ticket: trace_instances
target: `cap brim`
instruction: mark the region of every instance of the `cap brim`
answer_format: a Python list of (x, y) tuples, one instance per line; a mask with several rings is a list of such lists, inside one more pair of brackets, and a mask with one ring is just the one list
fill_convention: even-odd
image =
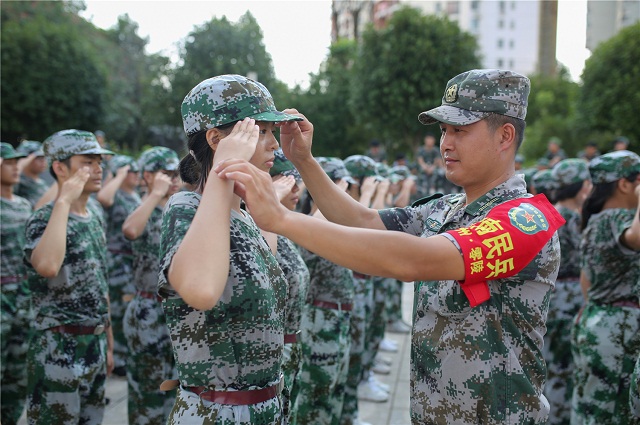
[(250, 116), (250, 117), (257, 121), (270, 122), (280, 122), (297, 121), (301, 121), (304, 119), (298, 116), (287, 114), (283, 112), (277, 111), (268, 111), (260, 113)]
[(491, 112), (476, 112), (448, 105), (442, 105), (419, 114), (418, 119), (422, 124), (427, 125), (434, 124), (440, 122), (452, 125), (468, 125), (479, 121), (487, 117)]
[(6, 159), (7, 160), (12, 159), (16, 159), (25, 158), (27, 155), (19, 153), (15, 153), (17, 154), (4, 156), (3, 155), (2, 159)]
[(77, 155), (88, 155), (92, 154), (109, 155), (115, 155), (115, 153), (109, 150), (102, 148), (91, 148), (93, 149), (88, 149), (80, 152), (74, 153), (70, 156)]

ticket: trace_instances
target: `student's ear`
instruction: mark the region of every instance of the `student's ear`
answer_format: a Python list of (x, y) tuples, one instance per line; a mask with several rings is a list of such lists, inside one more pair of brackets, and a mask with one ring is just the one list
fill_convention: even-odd
[(206, 139), (208, 144), (213, 151), (215, 151), (220, 140), (226, 136), (226, 135), (222, 133), (219, 129), (215, 128), (213, 128), (206, 131)]
[(53, 161), (52, 165), (51, 165), (54, 172), (58, 178), (62, 177), (63, 178), (69, 177), (68, 176), (69, 169), (66, 164), (60, 161)]

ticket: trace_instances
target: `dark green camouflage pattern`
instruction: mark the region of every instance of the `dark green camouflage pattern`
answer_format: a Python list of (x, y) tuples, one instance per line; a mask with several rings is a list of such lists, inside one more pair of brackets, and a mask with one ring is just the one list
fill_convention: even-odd
[[(167, 281), (166, 274), (172, 259), (193, 220), (202, 195), (187, 191), (174, 194), (165, 206), (162, 225), (159, 282), (159, 292), (164, 297), (163, 305), (181, 386), (202, 386), (218, 390), (249, 390), (269, 387), (280, 383), (284, 328), (285, 305), (287, 286), (282, 271), (256, 225), (248, 214), (231, 210), (230, 233), (231, 245), (229, 278), (225, 289), (216, 306), (208, 311), (196, 310), (185, 303)], [(277, 397), (256, 405), (230, 406), (203, 402), (194, 394), (187, 391), (179, 391), (169, 422), (177, 424), (196, 411), (199, 418), (196, 423), (232, 423), (231, 418), (236, 416), (237, 424), (264, 423), (279, 423), (282, 417), (280, 401)]]
[[(554, 236), (527, 267), (513, 277), (488, 282), (492, 298), (474, 308), (470, 308), (468, 300), (456, 281), (415, 282), (411, 364), (411, 416), (414, 424), (436, 423), (441, 424), (497, 424), (512, 423), (545, 424), (549, 413), (548, 402), (542, 393), (546, 371), (541, 351), (550, 294), (558, 272), (560, 258), (558, 237)], [(387, 229), (406, 232), (418, 236), (427, 237), (476, 223), (489, 213), (491, 206), (515, 199), (532, 196), (526, 193), (523, 177), (516, 175), (467, 206), (464, 194), (446, 195), (420, 206), (382, 210), (380, 215)]]
[(294, 121), (300, 121), (302, 118), (277, 111), (271, 95), (264, 85), (240, 75), (229, 74), (212, 77), (201, 82), (192, 89), (185, 97), (181, 106), (181, 111), (185, 133), (189, 136), (199, 131), (213, 128), (249, 117), (259, 121), (275, 122)]
[(356, 180), (354, 180), (351, 176), (344, 163), (340, 158), (332, 157), (317, 157), (316, 159), (319, 164), (331, 180), (337, 181), (335, 180), (343, 179), (351, 184), (357, 184)]
[(289, 176), (293, 176), (297, 182), (303, 181), (299, 173), (291, 161), (288, 160), (281, 149), (277, 149), (274, 153), (274, 164), (269, 171), (271, 177), (279, 175)]
[(367, 156), (363, 155), (352, 155), (344, 159), (344, 164), (351, 176), (357, 179), (362, 177), (377, 176), (377, 163), (371, 158)]
[(640, 156), (633, 152), (622, 150), (600, 155), (589, 162), (589, 170), (594, 184), (606, 183), (616, 181), (622, 178), (628, 177), (636, 173), (640, 172)]
[(16, 151), (13, 147), (13, 146), (8, 143), (3, 142), (1, 143), (0, 144), (0, 156), (4, 159), (11, 159), (22, 158), (26, 156), (28, 156), (20, 152)]
[(552, 177), (558, 187), (562, 187), (577, 183), (583, 182), (587, 180), (591, 180), (587, 162), (581, 159), (573, 158), (569, 158), (560, 161), (554, 166), (551, 172), (552, 173)]
[(50, 164), (54, 161), (59, 161), (67, 159), (74, 155), (95, 154), (105, 154), (112, 155), (115, 153), (101, 147), (93, 133), (86, 131), (71, 129), (57, 132), (47, 138), (43, 143), (43, 152)]
[(14, 193), (28, 200), (33, 207), (42, 197), (49, 188), (49, 185), (42, 179), (35, 180), (28, 176), (21, 174), (19, 182), (14, 187)]
[(178, 169), (179, 163), (180, 161), (176, 152), (169, 148), (158, 146), (145, 150), (140, 156), (138, 160), (138, 164), (140, 171), (156, 172), (162, 170), (173, 171)]
[(137, 161), (133, 157), (126, 155), (114, 155), (108, 162), (107, 166), (110, 172), (115, 175), (118, 170), (123, 167), (129, 165), (130, 167), (129, 171), (136, 172), (140, 171)]
[(42, 143), (38, 141), (24, 140), (20, 142), (17, 148), (17, 151), (27, 156), (33, 153), (36, 157), (40, 156), (44, 156), (43, 148), (42, 147)]
[(537, 192), (548, 191), (556, 189), (558, 185), (550, 169), (544, 169), (536, 172), (532, 177), (532, 185), (536, 190)]
[(453, 125), (468, 125), (485, 118), (491, 113), (495, 113), (524, 120), (526, 116), (528, 95), (530, 91), (530, 82), (528, 78), (512, 71), (493, 69), (475, 69), (460, 74), (448, 81), (442, 100), (442, 105), (433, 109), (421, 113), (418, 118), (421, 123), (426, 125), (441, 122)]

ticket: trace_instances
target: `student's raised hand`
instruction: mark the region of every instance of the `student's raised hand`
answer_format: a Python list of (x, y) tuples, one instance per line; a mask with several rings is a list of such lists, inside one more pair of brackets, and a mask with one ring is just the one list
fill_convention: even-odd
[(340, 179), (336, 184), (342, 191), (346, 192), (348, 188), (349, 184), (345, 179)]
[(379, 180), (374, 176), (369, 176), (364, 178), (360, 189), (361, 197), (367, 196), (371, 196), (374, 194), (379, 183)]
[(25, 168), (31, 164), (36, 157), (35, 153), (32, 153), (27, 156), (19, 159), (18, 160), (18, 169), (19, 173), (23, 173), (22, 172)]
[(232, 159), (219, 164), (212, 170), (222, 179), (226, 179), (234, 181), (234, 193), (239, 196), (244, 200), (251, 215), (254, 220), (259, 227), (264, 230), (276, 233), (281, 217), (289, 211), (280, 203), (270, 175), (256, 167), (247, 161), (242, 160)]
[(58, 198), (59, 201), (64, 201), (71, 203), (79, 198), (83, 191), (86, 183), (89, 179), (91, 174), (89, 167), (86, 166), (79, 169), (67, 180), (61, 186)]
[(152, 193), (162, 198), (167, 194), (170, 187), (172, 183), (172, 179), (161, 171), (157, 171), (154, 176), (153, 186)]
[(130, 169), (130, 165), (128, 164), (118, 169), (116, 172), (115, 178), (118, 178), (124, 180), (124, 179), (129, 171)]
[(283, 152), (288, 159), (293, 162), (300, 160), (308, 159), (312, 157), (311, 151), (313, 135), (313, 124), (302, 114), (295, 109), (285, 109), (283, 112), (303, 118), (303, 121), (294, 121), (284, 122), (279, 124), (280, 132), (280, 141)]
[(259, 127), (253, 119), (245, 118), (235, 124), (231, 132), (225, 137), (219, 141), (213, 161), (214, 165), (222, 161), (233, 158), (245, 160), (249, 161), (254, 154), (259, 138)]
[(294, 176), (285, 176), (281, 175), (274, 179), (273, 180), (273, 185), (275, 189), (278, 198), (281, 202), (290, 192), (296, 182)]

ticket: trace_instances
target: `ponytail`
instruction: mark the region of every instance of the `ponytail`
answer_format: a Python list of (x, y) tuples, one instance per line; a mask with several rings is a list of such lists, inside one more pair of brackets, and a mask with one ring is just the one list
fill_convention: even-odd
[(617, 181), (614, 182), (602, 183), (594, 185), (590, 193), (583, 204), (581, 218), (581, 230), (585, 229), (591, 216), (602, 211), (604, 205), (609, 198), (614, 194), (617, 185)]

